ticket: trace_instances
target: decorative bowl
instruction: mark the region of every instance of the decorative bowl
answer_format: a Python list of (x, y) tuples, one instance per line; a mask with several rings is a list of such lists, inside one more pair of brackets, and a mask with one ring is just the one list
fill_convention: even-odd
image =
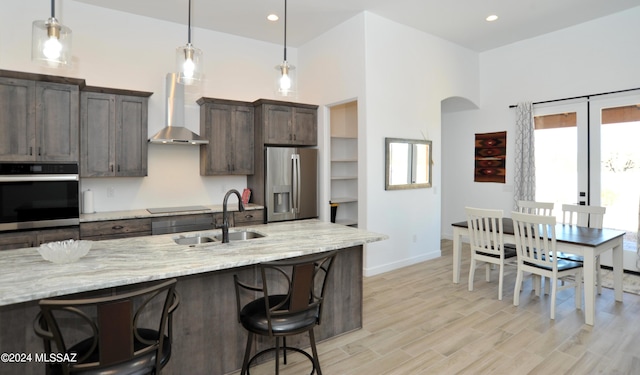
[(76, 261), (88, 253), (92, 245), (92, 241), (84, 240), (76, 240), (70, 239), (70, 240), (50, 242), (42, 244), (38, 249), (38, 251), (43, 258), (54, 263), (71, 263)]

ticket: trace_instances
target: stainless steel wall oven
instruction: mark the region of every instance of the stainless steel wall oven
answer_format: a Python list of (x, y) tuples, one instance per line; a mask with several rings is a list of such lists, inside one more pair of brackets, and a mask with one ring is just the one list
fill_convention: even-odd
[(35, 163), (0, 163), (0, 231), (7, 231), (38, 228), (46, 228), (79, 225), (79, 182), (78, 165), (74, 163), (55, 164)]

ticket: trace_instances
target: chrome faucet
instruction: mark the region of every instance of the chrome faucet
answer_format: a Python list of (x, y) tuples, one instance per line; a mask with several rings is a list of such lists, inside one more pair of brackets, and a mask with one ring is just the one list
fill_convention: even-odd
[(227, 202), (230, 195), (235, 194), (238, 198), (238, 210), (243, 213), (244, 209), (244, 206), (242, 202), (241, 194), (235, 189), (230, 189), (225, 195), (223, 202), (223, 224), (219, 227), (223, 229), (222, 230), (223, 238), (222, 243), (229, 243), (229, 227), (227, 206)]

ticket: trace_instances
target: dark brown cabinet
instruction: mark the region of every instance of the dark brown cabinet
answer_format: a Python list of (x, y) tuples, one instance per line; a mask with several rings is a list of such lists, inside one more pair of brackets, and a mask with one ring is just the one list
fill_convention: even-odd
[(17, 249), (21, 248), (36, 247), (47, 242), (60, 241), (72, 239), (77, 240), (79, 239), (79, 230), (76, 226), (75, 228), (66, 228), (52, 229), (34, 230), (18, 232), (13, 232), (0, 234), (0, 250)]
[(234, 226), (238, 227), (245, 226), (264, 224), (265, 220), (264, 211), (265, 210), (262, 209), (258, 210), (246, 210), (242, 212), (237, 211), (233, 212), (233, 216)]
[(80, 173), (82, 177), (142, 177), (147, 175), (148, 102), (149, 92), (139, 92), (93, 87), (87, 87), (81, 94), (81, 142)]
[[(0, 161), (44, 161), (77, 162), (79, 157), (79, 120), (78, 116), (79, 102), (79, 84), (71, 84), (41, 81), (11, 77), (0, 77), (0, 133), (2, 137), (0, 141)], [(43, 76), (26, 74), (12, 74), (37, 79), (44, 79)]]
[(256, 127), (260, 127), (262, 132), (262, 140), (265, 145), (280, 145), (313, 146), (317, 145), (317, 106), (299, 103), (283, 102), (261, 99), (253, 103), (256, 109), (255, 116)]
[(254, 173), (254, 109), (251, 103), (210, 98), (202, 98), (197, 101), (200, 106), (200, 135), (209, 140), (209, 144), (200, 146), (200, 175), (249, 175)]
[[(252, 210), (246, 210), (242, 212), (236, 211), (228, 212), (229, 227), (240, 227), (260, 224), (264, 224), (264, 209), (254, 209)], [(223, 221), (223, 214), (219, 212), (214, 214), (214, 228), (218, 229), (222, 227)]]
[(82, 239), (95, 240), (102, 240), (122, 238), (142, 236), (147, 236), (151, 235), (151, 218), (142, 218), (140, 219), (135, 219), (113, 220), (90, 222), (84, 222), (80, 223), (80, 236)]

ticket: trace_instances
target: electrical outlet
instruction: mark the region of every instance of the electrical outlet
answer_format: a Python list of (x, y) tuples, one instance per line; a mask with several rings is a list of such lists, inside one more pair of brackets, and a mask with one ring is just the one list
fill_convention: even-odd
[(114, 198), (115, 196), (115, 188), (113, 187), (107, 187), (107, 198)]

